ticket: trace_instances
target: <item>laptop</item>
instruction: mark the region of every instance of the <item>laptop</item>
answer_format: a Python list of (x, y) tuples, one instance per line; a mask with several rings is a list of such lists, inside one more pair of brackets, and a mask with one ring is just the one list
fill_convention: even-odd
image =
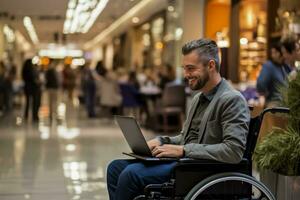
[(139, 159), (147, 161), (159, 161), (163, 160), (172, 161), (180, 159), (178, 158), (169, 158), (165, 157), (163, 158), (159, 158), (153, 157), (150, 149), (144, 137), (140, 128), (140, 127), (135, 119), (136, 118), (125, 116), (115, 116), (116, 121), (120, 128), (126, 140), (132, 151), (132, 153), (129, 153), (123, 152), (123, 154)]

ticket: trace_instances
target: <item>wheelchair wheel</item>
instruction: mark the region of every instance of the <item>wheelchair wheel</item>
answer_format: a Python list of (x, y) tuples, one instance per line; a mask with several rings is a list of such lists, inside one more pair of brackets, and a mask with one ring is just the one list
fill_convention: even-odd
[(226, 199), (231, 200), (235, 199), (242, 200), (275, 200), (275, 198), (266, 186), (252, 177), (241, 173), (220, 173), (222, 174), (217, 174), (209, 177), (200, 182), (195, 186), (191, 190), (184, 199), (186, 200), (207, 199), (215, 199), (213, 200), (222, 199)]

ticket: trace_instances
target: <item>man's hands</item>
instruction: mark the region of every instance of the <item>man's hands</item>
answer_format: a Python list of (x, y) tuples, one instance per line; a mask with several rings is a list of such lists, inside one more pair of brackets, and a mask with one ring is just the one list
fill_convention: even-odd
[(184, 146), (176, 145), (165, 144), (161, 146), (161, 142), (157, 139), (153, 139), (147, 142), (147, 143), (149, 147), (152, 152), (152, 155), (156, 157), (182, 157), (184, 156), (184, 152), (183, 147)]
[(152, 151), (152, 155), (156, 157), (183, 157), (184, 155), (184, 153), (183, 146), (179, 145), (174, 145), (167, 144), (160, 146), (156, 146)]
[(147, 143), (151, 151), (153, 151), (154, 148), (161, 145), (161, 143), (158, 139), (154, 138), (156, 139), (149, 140)]

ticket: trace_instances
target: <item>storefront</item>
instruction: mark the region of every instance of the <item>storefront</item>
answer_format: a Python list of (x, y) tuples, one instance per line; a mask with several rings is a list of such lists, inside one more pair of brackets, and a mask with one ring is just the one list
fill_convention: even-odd
[[(221, 75), (234, 81), (244, 81), (255, 80), (261, 67), (262, 63), (266, 60), (267, 48), (266, 30), (267, 4), (267, 0), (243, 0), (239, 1), (221, 0), (209, 0), (205, 7), (205, 14), (206, 18), (205, 23), (205, 37), (213, 39), (217, 41), (218, 45), (221, 49), (222, 54)], [(230, 54), (233, 54), (232, 59), (230, 63)], [(234, 8), (238, 5), (238, 10)]]

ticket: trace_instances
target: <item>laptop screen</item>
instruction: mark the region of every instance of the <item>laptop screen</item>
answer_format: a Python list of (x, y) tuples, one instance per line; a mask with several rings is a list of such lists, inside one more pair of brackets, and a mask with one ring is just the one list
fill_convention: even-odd
[(150, 150), (145, 139), (139, 126), (135, 118), (126, 116), (115, 116), (115, 118), (125, 138), (133, 153), (140, 155), (147, 156), (151, 157), (152, 155)]

